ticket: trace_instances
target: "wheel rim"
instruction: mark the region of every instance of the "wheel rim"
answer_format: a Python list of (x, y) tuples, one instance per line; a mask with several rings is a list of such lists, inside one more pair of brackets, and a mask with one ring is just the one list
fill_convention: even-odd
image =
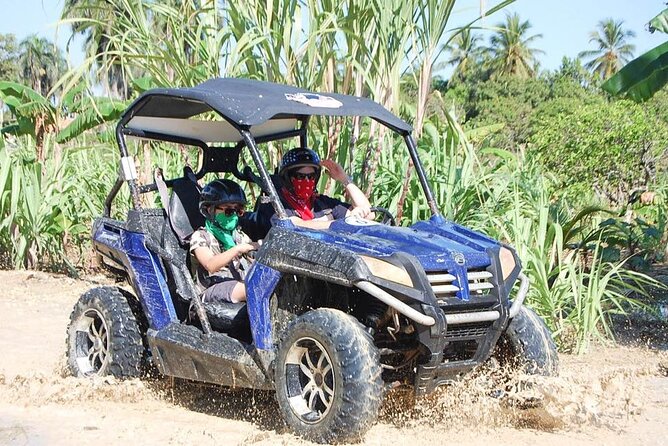
[(289, 403), (292, 410), (301, 421), (308, 424), (316, 424), (326, 416), (332, 405), (336, 389), (336, 382), (330, 356), (324, 347), (316, 340), (308, 337), (304, 337), (297, 340), (290, 348), (287, 354), (285, 366), (286, 388)]
[(75, 339), (75, 357), (78, 367), (82, 374), (87, 375), (95, 374), (105, 369), (108, 361), (109, 341), (108, 331), (106, 321), (99, 311), (95, 309), (88, 309), (80, 319), (76, 326)]

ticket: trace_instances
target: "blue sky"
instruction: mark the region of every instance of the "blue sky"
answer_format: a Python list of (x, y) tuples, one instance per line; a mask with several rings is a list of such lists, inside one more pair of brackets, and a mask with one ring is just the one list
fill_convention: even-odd
[[(668, 40), (668, 36), (660, 33), (650, 34), (646, 29), (646, 23), (666, 7), (665, 0), (518, 0), (506, 10), (519, 13), (521, 18), (529, 21), (533, 26), (531, 34), (542, 34), (543, 38), (536, 41), (535, 46), (546, 53), (538, 57), (544, 69), (554, 69), (558, 67), (563, 56), (575, 57), (581, 51), (594, 48), (588, 43), (590, 31), (594, 30), (599, 21), (608, 17), (617, 20), (624, 20), (625, 27), (636, 32), (636, 37), (630, 41), (636, 45), (636, 56)], [(63, 0), (0, 0), (0, 33), (14, 33), (20, 40), (33, 32), (57, 41), (64, 48), (69, 37), (69, 28), (66, 26), (56, 29), (59, 14), (62, 8)], [(462, 25), (478, 15), (481, 0), (463, 0), (459, 0), (448, 28), (452, 28)], [(69, 60), (76, 65), (82, 60), (81, 47), (81, 38), (73, 42)], [(482, 26), (492, 27), (504, 19), (504, 11), (484, 19)], [(497, 0), (482, 0), (488, 6)]]

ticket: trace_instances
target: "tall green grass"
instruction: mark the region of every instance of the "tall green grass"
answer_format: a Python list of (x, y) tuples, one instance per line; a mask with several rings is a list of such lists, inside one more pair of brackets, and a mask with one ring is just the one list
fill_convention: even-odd
[(7, 143), (0, 151), (0, 245), (2, 249), (4, 263), (15, 268), (32, 268), (65, 269), (74, 270), (74, 266), (66, 254), (67, 248), (81, 247), (83, 235), (88, 233), (88, 222), (96, 210), (95, 206), (96, 200), (90, 199), (90, 192), (80, 178), (72, 175), (65, 162), (50, 159), (40, 162), (35, 158), (34, 142), (29, 137), (23, 137), (13, 147)]
[[(89, 237), (92, 219), (101, 215), (104, 201), (118, 175), (118, 149), (88, 134), (62, 148), (50, 136), (44, 143), (45, 161), (36, 160), (34, 140), (28, 136), (12, 139), (0, 147), (0, 260), (4, 267), (53, 270), (74, 273), (90, 261)], [(150, 183), (155, 166), (161, 167), (168, 178), (179, 176), (185, 162), (193, 162), (191, 154), (174, 145), (130, 143), (129, 148), (137, 161), (140, 178), (144, 183)], [(128, 188), (122, 188), (112, 211), (112, 217), (123, 219), (130, 205)], [(144, 197), (146, 206), (155, 206), (155, 196), (148, 194)]]

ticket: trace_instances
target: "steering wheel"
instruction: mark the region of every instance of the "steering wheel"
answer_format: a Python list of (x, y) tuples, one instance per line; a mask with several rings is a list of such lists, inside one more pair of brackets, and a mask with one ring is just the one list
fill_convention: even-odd
[(391, 226), (396, 226), (396, 222), (395, 218), (391, 212), (387, 209), (382, 207), (375, 206), (377, 207), (372, 207), (370, 208), (371, 212), (382, 214), (382, 220), (379, 222), (382, 224), (388, 224)]

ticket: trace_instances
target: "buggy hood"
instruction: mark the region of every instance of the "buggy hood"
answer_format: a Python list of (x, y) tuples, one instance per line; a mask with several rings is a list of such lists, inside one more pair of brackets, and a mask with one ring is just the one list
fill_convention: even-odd
[(419, 222), (409, 227), (395, 227), (369, 222), (352, 217), (342, 220), (334, 221), (328, 230), (310, 230), (302, 228), (295, 229), (314, 238), (360, 254), (381, 258), (400, 252), (412, 255), (420, 262), (425, 271), (442, 271), (462, 267), (462, 256), (467, 269), (477, 269), (486, 267), (491, 263), (487, 249), (498, 247), (499, 242), (457, 224), (443, 220), (442, 217), (434, 217), (427, 221)]

